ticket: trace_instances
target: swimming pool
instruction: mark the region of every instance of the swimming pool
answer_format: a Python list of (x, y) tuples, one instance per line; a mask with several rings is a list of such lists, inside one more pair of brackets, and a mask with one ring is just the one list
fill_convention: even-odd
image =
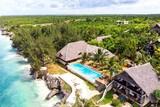
[(102, 73), (99, 73), (96, 71), (86, 66), (79, 63), (72, 63), (74, 64), (70, 64), (67, 66), (69, 70), (70, 70), (74, 73), (75, 73), (79, 75), (87, 80), (92, 83), (95, 83), (95, 80), (103, 75), (100, 74)]

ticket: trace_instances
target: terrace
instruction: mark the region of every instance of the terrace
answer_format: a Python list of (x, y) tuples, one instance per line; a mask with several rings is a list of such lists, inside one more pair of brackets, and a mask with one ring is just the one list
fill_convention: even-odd
[(114, 81), (113, 86), (115, 91), (116, 90), (117, 91), (128, 98), (130, 98), (131, 101), (135, 102), (135, 101), (139, 103), (139, 104), (143, 104), (145, 99), (144, 96), (145, 98), (145, 94), (142, 90), (138, 92), (137, 93), (137, 89), (140, 89), (137, 87), (135, 87), (135, 89), (130, 85), (128, 83), (128, 87), (126, 83), (123, 83), (118, 81)]
[(47, 64), (48, 71), (50, 75), (59, 77), (63, 82), (62, 86), (65, 91), (69, 94), (67, 94), (67, 98), (64, 100), (70, 105), (66, 105), (68, 106), (73, 105), (76, 101), (76, 93), (77, 91), (81, 92), (78, 94), (80, 94), (80, 98), (85, 99), (89, 99), (96, 95), (97, 95), (101, 94), (94, 88), (90, 89), (90, 82), (89, 85), (82, 79), (71, 73), (70, 72), (59, 65), (57, 64), (49, 64), (48, 66)]
[(105, 85), (109, 83), (109, 77), (104, 77), (102, 74), (88, 66), (78, 63), (72, 63), (67, 66), (68, 70), (69, 70), (74, 74), (79, 75), (77, 76), (81, 77), (86, 80), (93, 85), (96, 86), (96, 87), (98, 91), (102, 91), (105, 90)]

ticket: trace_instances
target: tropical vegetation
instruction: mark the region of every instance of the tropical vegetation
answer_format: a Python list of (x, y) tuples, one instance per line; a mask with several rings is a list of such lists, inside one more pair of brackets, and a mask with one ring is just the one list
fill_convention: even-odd
[(157, 106), (160, 106), (159, 102), (160, 104), (160, 90), (155, 90), (153, 94), (157, 101)]
[[(27, 57), (32, 66), (35, 71), (39, 72), (39, 68), (46, 65), (50, 63), (55, 63), (56, 61), (55, 55), (57, 51), (58, 51), (69, 42), (80, 40), (84, 40), (90, 44), (96, 45), (107, 49), (116, 55), (116, 60), (110, 59), (104, 60), (103, 55), (99, 50), (92, 59), (94, 61), (104, 66), (100, 69), (110, 69), (111, 73), (116, 72), (123, 67), (123, 64), (126, 59), (130, 60), (136, 64), (142, 64), (148, 62), (152, 64), (157, 71), (157, 74), (160, 74), (160, 45), (157, 41), (159, 37), (157, 33), (151, 30), (154, 25), (160, 21), (160, 15), (149, 15), (129, 16), (125, 15), (117, 16), (111, 15), (109, 16), (6, 16), (0, 17), (0, 26), (6, 28), (10, 31), (15, 33), (13, 40), (14, 46), (17, 47), (20, 53)], [(103, 35), (111, 35), (111, 37), (103, 40), (104, 41), (96, 41), (96, 37)], [(116, 22), (118, 20), (128, 20), (130, 24), (126, 25), (117, 25)], [(151, 55), (147, 47), (151, 45), (150, 42), (154, 47), (154, 53)], [(89, 59), (87, 53), (82, 56), (84, 62)]]

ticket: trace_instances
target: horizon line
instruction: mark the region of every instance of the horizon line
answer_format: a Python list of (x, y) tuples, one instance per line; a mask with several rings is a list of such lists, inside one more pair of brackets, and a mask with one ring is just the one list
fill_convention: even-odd
[(136, 15), (141, 16), (145, 15), (144, 16), (159, 15), (160, 15), (160, 13), (144, 13), (132, 14), (133, 13), (126, 14), (121, 13), (123, 14), (120, 13), (118, 14), (119, 13), (111, 14), (100, 14), (96, 13), (98, 14), (26, 14), (22, 15), (24, 14), (20, 15), (0, 15), (0, 17), (5, 17), (9, 16), (7, 17), (12, 16), (135, 16)]

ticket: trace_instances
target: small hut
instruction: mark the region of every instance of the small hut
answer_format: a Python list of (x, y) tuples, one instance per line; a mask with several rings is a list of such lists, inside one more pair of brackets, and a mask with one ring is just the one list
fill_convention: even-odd
[(117, 25), (125, 25), (129, 24), (129, 21), (123, 20), (118, 20), (116, 21)]
[(151, 29), (156, 32), (160, 35), (160, 23), (158, 23)]

